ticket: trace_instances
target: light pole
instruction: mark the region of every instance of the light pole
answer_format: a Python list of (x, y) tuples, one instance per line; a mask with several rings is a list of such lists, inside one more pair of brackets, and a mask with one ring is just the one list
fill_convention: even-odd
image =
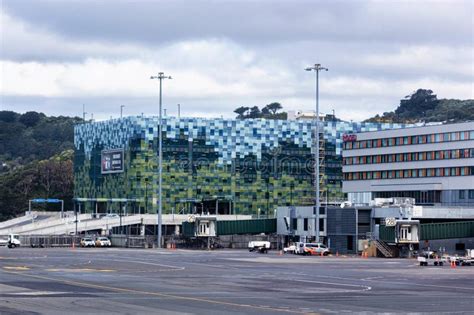
[(322, 64), (316, 64), (313, 66), (309, 67), (304, 70), (309, 71), (315, 71), (316, 77), (316, 115), (315, 119), (316, 129), (315, 133), (316, 133), (315, 137), (316, 141), (315, 156), (315, 164), (314, 168), (315, 176), (316, 203), (316, 213), (315, 211), (316, 220), (315, 225), (316, 239), (318, 243), (320, 239), (320, 228), (319, 224), (320, 218), (320, 187), (319, 178), (320, 174), (319, 169), (319, 126), (320, 122), (319, 117), (319, 71), (328, 71), (328, 69), (320, 65)]
[(159, 193), (158, 205), (157, 228), (157, 247), (161, 249), (162, 225), (162, 81), (165, 79), (171, 79), (171, 76), (165, 76), (163, 72), (159, 72), (157, 76), (151, 76), (150, 79), (159, 79), (159, 130), (158, 134), (159, 140), (159, 155), (158, 164), (159, 172), (159, 190), (158, 195)]
[(85, 117), (87, 113), (85, 110), (85, 104), (83, 104), (83, 121), (85, 124)]

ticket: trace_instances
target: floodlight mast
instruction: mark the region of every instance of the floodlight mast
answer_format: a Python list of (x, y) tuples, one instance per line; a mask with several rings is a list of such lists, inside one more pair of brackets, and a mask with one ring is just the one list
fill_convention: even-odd
[(159, 179), (159, 189), (158, 196), (159, 194), (158, 203), (157, 226), (157, 248), (161, 248), (162, 242), (161, 243), (162, 233), (162, 81), (165, 79), (172, 79), (172, 76), (165, 76), (163, 72), (159, 72), (157, 76), (151, 76), (150, 79), (159, 79), (159, 130), (158, 134), (159, 142), (159, 152), (158, 167), (159, 175), (158, 173)]
[(320, 174), (319, 149), (320, 151), (319, 140), (319, 127), (320, 123), (319, 114), (319, 72), (325, 70), (323, 71), (328, 71), (328, 68), (322, 67), (321, 64), (316, 64), (313, 66), (305, 68), (306, 71), (315, 71), (316, 77), (316, 92), (315, 97), (316, 101), (315, 130), (315, 153), (314, 151), (315, 159), (314, 167), (315, 185), (315, 192), (316, 196), (315, 201), (315, 210), (316, 224), (315, 222), (316, 241), (319, 242), (320, 240), (320, 228), (319, 224), (320, 218), (320, 184), (319, 180)]

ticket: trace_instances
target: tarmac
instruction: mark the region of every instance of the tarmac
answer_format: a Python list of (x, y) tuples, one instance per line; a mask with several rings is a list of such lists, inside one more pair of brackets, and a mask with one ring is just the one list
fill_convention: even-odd
[(393, 259), (346, 257), (304, 257), (292, 255), (280, 255), (275, 251), (263, 254), (239, 250), (217, 250), (213, 251), (187, 250), (99, 248), (20, 248), (10, 249), (0, 246), (0, 314), (278, 314), (293, 313), (297, 314), (384, 313), (474, 313), (474, 267), (420, 267), (415, 259)]

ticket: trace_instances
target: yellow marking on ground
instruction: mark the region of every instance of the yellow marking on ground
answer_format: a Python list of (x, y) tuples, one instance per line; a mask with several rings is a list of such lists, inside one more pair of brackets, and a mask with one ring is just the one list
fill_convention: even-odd
[(53, 268), (51, 269), (46, 269), (46, 271), (57, 272), (114, 272), (117, 270), (107, 269), (93, 269), (89, 268), (71, 269), (63, 269)]
[(5, 266), (2, 268), (9, 270), (18, 270), (22, 271), (26, 270), (30, 270), (31, 269), (25, 266)]
[(70, 280), (60, 279), (37, 275), (14, 272), (7, 272), (7, 273), (20, 275), (26, 277), (36, 278), (39, 279), (52, 281), (84, 287), (93, 288), (103, 289), (118, 292), (124, 292), (138, 294), (142, 294), (152, 296), (162, 297), (180, 300), (184, 300), (207, 303), (211, 304), (229, 306), (236, 307), (257, 309), (269, 311), (289, 313), (298, 314), (313, 314), (317, 315), (320, 313), (305, 312), (301, 311), (277, 308), (256, 305), (242, 304), (231, 302), (212, 300), (205, 298), (199, 298), (169, 294), (157, 292), (152, 292), (148, 291), (131, 289), (101, 285), (89, 283)]

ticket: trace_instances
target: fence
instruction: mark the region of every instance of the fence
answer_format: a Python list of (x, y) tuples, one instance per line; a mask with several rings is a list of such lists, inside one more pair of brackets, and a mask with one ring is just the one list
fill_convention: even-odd
[[(72, 247), (74, 242), (74, 246), (79, 246), (81, 238), (80, 236), (68, 235), (20, 235), (21, 246), (32, 247)], [(6, 239), (7, 236), (0, 238)]]

